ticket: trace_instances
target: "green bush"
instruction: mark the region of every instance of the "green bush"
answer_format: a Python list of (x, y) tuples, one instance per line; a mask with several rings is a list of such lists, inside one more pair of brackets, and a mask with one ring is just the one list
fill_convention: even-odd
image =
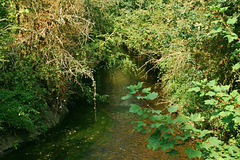
[(207, 159), (240, 159), (240, 145), (239, 147), (240, 134), (239, 130), (240, 126), (240, 112), (239, 110), (240, 94), (235, 90), (228, 94), (227, 93), (230, 86), (217, 86), (215, 81), (208, 82), (205, 80), (200, 83), (195, 81), (196, 87), (189, 90), (189, 92), (195, 91), (201, 97), (205, 96), (204, 105), (193, 113), (187, 114), (181, 114), (181, 107), (174, 105), (167, 107), (169, 114), (168, 114), (162, 110), (154, 110), (150, 105), (150, 101), (155, 100), (159, 94), (155, 92), (151, 92), (151, 88), (142, 88), (142, 82), (140, 82), (136, 85), (131, 85), (127, 87), (129, 93), (121, 99), (125, 100), (136, 97), (136, 99), (141, 100), (143, 105), (142, 106), (135, 104), (130, 104), (129, 112), (137, 114), (140, 117), (138, 121), (133, 121), (132, 124), (136, 124), (133, 129), (143, 133), (150, 133), (150, 136), (146, 139), (148, 142), (148, 148), (152, 148), (154, 150), (159, 149), (166, 151), (171, 155), (177, 155), (178, 153), (175, 146), (184, 145), (190, 141), (194, 144), (193, 148), (185, 148), (185, 153), (188, 154), (190, 159), (195, 157)]
[(45, 89), (39, 85), (39, 81), (33, 72), (34, 70), (29, 64), (25, 64), (25, 66), (20, 66), (19, 64), (15, 64), (16, 66), (12, 68), (7, 69), (1, 74), (0, 83), (1, 84), (0, 91), (0, 125), (4, 131), (8, 131), (10, 129), (19, 129), (26, 130), (30, 132), (35, 132), (40, 130), (45, 126), (40, 122), (41, 118), (41, 114), (47, 105), (46, 100), (47, 93)]

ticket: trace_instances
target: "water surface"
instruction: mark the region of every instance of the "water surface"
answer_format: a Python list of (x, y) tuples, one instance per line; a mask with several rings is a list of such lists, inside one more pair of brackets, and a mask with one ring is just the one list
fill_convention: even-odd
[[(136, 120), (136, 116), (128, 112), (130, 103), (135, 102), (134, 100), (122, 101), (120, 97), (126, 95), (125, 87), (131, 84), (135, 84), (139, 81), (144, 81), (144, 87), (154, 86), (154, 77), (150, 77), (146, 79), (139, 76), (135, 76), (131, 74), (125, 74), (120, 70), (115, 72), (105, 71), (101, 71), (97, 78), (98, 80), (97, 86), (99, 94), (105, 94), (109, 95), (106, 103), (98, 104), (98, 120), (95, 124), (93, 120), (93, 112), (90, 105), (84, 101), (78, 100), (73, 104), (72, 108), (74, 108), (60, 126), (48, 132), (45, 136), (41, 136), (38, 141), (32, 142), (18, 150), (11, 153), (2, 158), (2, 160), (79, 160), (83, 159), (90, 160), (105, 160), (112, 159), (119, 160), (117, 159), (128, 160), (150, 160), (187, 159), (186, 155), (182, 154), (177, 157), (171, 157), (162, 151), (152, 151), (147, 148), (146, 135), (132, 131), (131, 121)], [(161, 108), (165, 106), (157, 106)]]

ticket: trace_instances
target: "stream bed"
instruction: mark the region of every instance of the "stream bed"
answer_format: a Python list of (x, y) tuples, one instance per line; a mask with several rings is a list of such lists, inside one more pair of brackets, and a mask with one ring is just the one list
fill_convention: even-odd
[(62, 124), (48, 132), (45, 136), (40, 136), (38, 140), (33, 142), (28, 143), (19, 149), (8, 154), (0, 159), (3, 160), (106, 160), (110, 159), (119, 160), (167, 160), (188, 159), (186, 155), (182, 154), (180, 148), (180, 155), (177, 157), (171, 157), (162, 151), (153, 151), (147, 148), (146, 135), (136, 132), (132, 132), (133, 126), (131, 125), (131, 121), (136, 120), (136, 116), (128, 112), (129, 108), (129, 104), (134, 100), (122, 101), (120, 98), (128, 93), (124, 88), (131, 84), (135, 84), (139, 81), (145, 82), (143, 87), (149, 87), (154, 85), (154, 77), (149, 77), (147, 80), (138, 76), (137, 77), (130, 74), (125, 74), (120, 70), (114, 72), (106, 71), (102, 71), (98, 76), (99, 81), (97, 83), (98, 93), (109, 95), (106, 103), (97, 104), (98, 112), (97, 116), (98, 121), (94, 122), (93, 111), (85, 101), (78, 100), (72, 104), (73, 110), (70, 110), (70, 112)]

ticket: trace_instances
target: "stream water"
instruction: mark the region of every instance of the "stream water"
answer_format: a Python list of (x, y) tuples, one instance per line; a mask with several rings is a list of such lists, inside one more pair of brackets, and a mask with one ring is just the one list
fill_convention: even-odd
[(98, 78), (99, 80), (97, 85), (99, 93), (109, 95), (107, 102), (108, 103), (98, 104), (98, 120), (95, 124), (93, 120), (93, 112), (88, 103), (78, 100), (72, 105), (73, 110), (70, 110), (69, 114), (61, 125), (54, 129), (48, 132), (45, 136), (41, 136), (39, 140), (29, 143), (17, 150), (3, 157), (2, 160), (80, 160), (84, 159), (91, 160), (106, 160), (110, 159), (119, 160), (154, 160), (189, 159), (183, 154), (177, 157), (171, 157), (162, 151), (152, 151), (147, 148), (146, 135), (132, 131), (133, 126), (131, 125), (131, 121), (136, 120), (136, 116), (128, 112), (130, 104), (132, 100), (125, 101), (121, 101), (121, 97), (125, 95), (126, 93), (125, 87), (131, 84), (135, 84), (139, 81), (145, 81), (144, 86), (146, 87), (153, 86), (154, 82), (153, 78), (144, 79), (130, 74), (125, 74), (120, 70), (113, 73), (108, 71), (102, 71)]

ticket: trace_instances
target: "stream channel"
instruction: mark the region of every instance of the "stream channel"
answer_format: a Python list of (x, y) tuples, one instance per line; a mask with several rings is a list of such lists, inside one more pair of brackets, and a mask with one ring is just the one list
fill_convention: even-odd
[(101, 71), (101, 74), (98, 74), (98, 80), (97, 85), (98, 93), (108, 95), (107, 103), (97, 104), (98, 112), (97, 116), (98, 120), (95, 124), (93, 116), (92, 106), (86, 102), (81, 100), (77, 100), (71, 104), (69, 114), (59, 126), (47, 132), (44, 136), (40, 136), (38, 140), (28, 143), (19, 149), (8, 154), (1, 158), (1, 160), (80, 160), (84, 159), (91, 160), (106, 160), (110, 159), (119, 160), (166, 160), (189, 159), (183, 154), (177, 157), (172, 157), (161, 151), (153, 151), (147, 148), (146, 135), (136, 132), (132, 132), (133, 126), (131, 125), (131, 121), (136, 120), (136, 116), (128, 112), (129, 108), (129, 104), (134, 100), (121, 101), (121, 97), (127, 94), (125, 87), (131, 84), (135, 84), (140, 81), (145, 82), (143, 87), (150, 87), (154, 85), (155, 79), (154, 77), (148, 77), (148, 79), (142, 78), (139, 76), (134, 76), (130, 74), (125, 74), (120, 70), (114, 72), (106, 71)]

